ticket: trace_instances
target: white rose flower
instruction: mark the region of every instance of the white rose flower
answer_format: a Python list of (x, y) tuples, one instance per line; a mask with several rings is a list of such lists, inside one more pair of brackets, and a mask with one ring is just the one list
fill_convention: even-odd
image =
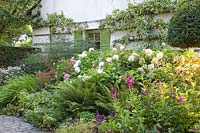
[(140, 72), (144, 72), (144, 70), (141, 66), (140, 68), (138, 68), (139, 73)]
[(154, 64), (150, 64), (149, 66), (148, 64), (148, 69), (150, 70), (154, 69)]
[(113, 51), (117, 51), (117, 48), (112, 48)]
[(137, 56), (138, 56), (138, 54), (134, 52), (130, 55)]
[(150, 49), (144, 49), (144, 52), (149, 56), (151, 56), (153, 53), (154, 52)]
[(118, 60), (119, 58), (119, 56), (117, 55), (113, 55), (112, 59), (114, 60)]
[(159, 53), (158, 52), (156, 56), (158, 60), (163, 58), (163, 54), (164, 53), (160, 52)]
[(99, 66), (102, 67), (104, 66), (104, 62), (99, 62)]
[(82, 54), (77, 55), (81, 58), (83, 58), (87, 56), (86, 51), (83, 51)]
[(164, 42), (163, 41), (161, 45), (164, 46), (167, 44)]
[(154, 57), (151, 62), (151, 63), (155, 65), (158, 64), (158, 58), (156, 58)]
[(75, 67), (75, 71), (78, 73), (80, 73), (80, 71), (81, 71), (79, 67)]
[(93, 48), (89, 48), (89, 50), (90, 52), (96, 50)]
[(76, 63), (79, 64), (82, 62), (79, 60), (77, 60)]
[(80, 60), (77, 60), (75, 64), (73, 66), (74, 68), (78, 67), (81, 62)]
[(106, 59), (107, 62), (111, 62), (112, 60), (113, 59), (109, 57), (107, 58)]
[(125, 46), (124, 45), (120, 45), (119, 48), (120, 50), (124, 50), (125, 48)]
[(194, 64), (193, 66), (192, 64), (192, 69), (195, 70), (197, 70), (200, 66), (198, 64)]
[(135, 56), (131, 55), (128, 57), (128, 60), (129, 62), (133, 62), (135, 58)]
[(82, 75), (79, 75), (78, 78), (81, 79), (82, 79)]
[(97, 70), (97, 73), (103, 73), (103, 68), (99, 67)]
[(85, 81), (91, 78), (91, 77), (84, 74), (82, 77), (82, 80)]
[(80, 75), (77, 77), (83, 81), (85, 81), (89, 79), (90, 77), (84, 74), (83, 76), (81, 75)]

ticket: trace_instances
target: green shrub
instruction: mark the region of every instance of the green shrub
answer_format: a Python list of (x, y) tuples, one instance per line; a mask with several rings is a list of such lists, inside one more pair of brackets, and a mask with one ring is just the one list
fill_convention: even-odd
[(56, 43), (52, 43), (50, 46), (49, 50), (47, 51), (48, 55), (48, 58), (50, 62), (56, 62), (61, 59), (64, 58), (68, 58), (72, 56), (77, 53), (79, 53), (90, 48), (92, 45), (85, 41), (69, 42), (71, 41), (62, 43), (60, 42)]
[(200, 45), (200, 9), (199, 11), (200, 6), (200, 2), (197, 0), (193, 0), (191, 1), (187, 1), (184, 7), (174, 15), (174, 17), (170, 20), (170, 24), (168, 32), (168, 43), (172, 46), (183, 48), (194, 47), (199, 47)]
[(20, 92), (26, 91), (30, 92), (28, 93), (39, 91), (41, 87), (41, 82), (39, 78), (33, 77), (29, 75), (23, 75), (25, 76), (21, 76), (15, 79), (11, 79), (5, 82), (5, 85), (1, 86), (0, 89), (0, 109), (1, 109), (7, 105), (7, 104), (12, 103), (17, 103), (17, 100), (18, 102)]
[(53, 128), (57, 126), (56, 118), (53, 117), (53, 113), (55, 112), (52, 105), (54, 104), (52, 104), (54, 101), (52, 95), (52, 93), (44, 90), (39, 92), (26, 94), (24, 93), (25, 92), (21, 93), (19, 102), (18, 102), (23, 110), (23, 114), (25, 119), (29, 122), (33, 124), (34, 124), (34, 126), (47, 130), (53, 130)]
[(14, 47), (0, 47), (0, 67), (4, 67), (13, 66), (19, 65), (21, 63), (22, 59), (29, 55), (36, 53), (39, 51), (40, 51), (40, 49), (34, 48), (30, 48)]
[(40, 53), (36, 53), (38, 54), (34, 54), (30, 55), (23, 59), (23, 64), (25, 64), (21, 66), (24, 71), (28, 74), (35, 74), (37, 72), (42, 71), (46, 71), (47, 68), (45, 67), (42, 61), (42, 59), (45, 59), (45, 56)]
[(95, 123), (93, 122), (87, 122), (82, 121), (72, 124), (64, 124), (59, 127), (56, 131), (56, 133), (94, 133)]
[(56, 86), (57, 90), (55, 96), (55, 107), (57, 110), (55, 116), (58, 120), (62, 120), (63, 118), (70, 117), (74, 118), (81, 114), (78, 113), (87, 111), (95, 113), (97, 109), (98, 110), (105, 112), (112, 109), (111, 99), (110, 96), (109, 91), (107, 88), (103, 87), (99, 88), (99, 86), (96, 86), (96, 84), (89, 81), (87, 82), (83, 82), (79, 80), (75, 80), (70, 83), (71, 82), (65, 82), (61, 83)]

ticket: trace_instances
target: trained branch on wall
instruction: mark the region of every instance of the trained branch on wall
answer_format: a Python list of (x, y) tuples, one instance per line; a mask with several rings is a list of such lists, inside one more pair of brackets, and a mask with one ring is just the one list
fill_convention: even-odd
[[(116, 42), (127, 44), (130, 42), (130, 38), (131, 36), (133, 42), (134, 41), (142, 40), (147, 42), (151, 42), (153, 40), (161, 41), (165, 41), (166, 37), (166, 30), (168, 27), (168, 23), (161, 19), (154, 19), (155, 16), (160, 14), (173, 13), (177, 11), (179, 6), (186, 0), (172, 0), (174, 1), (168, 0), (150, 0), (136, 5), (132, 3), (129, 3), (128, 9), (124, 10), (120, 10), (118, 9), (113, 11), (112, 14), (106, 16), (106, 19), (100, 24), (100, 28), (108, 28), (112, 30), (110, 31), (124, 30), (128, 31), (127, 34), (120, 39), (116, 40)], [(154, 31), (157, 30), (157, 34), (152, 34), (153, 30)]]

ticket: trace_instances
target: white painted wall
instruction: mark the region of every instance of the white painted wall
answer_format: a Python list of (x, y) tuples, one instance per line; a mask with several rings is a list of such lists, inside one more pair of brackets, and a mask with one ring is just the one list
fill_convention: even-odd
[(126, 31), (116, 31), (112, 33), (111, 32), (110, 41), (110, 46), (111, 50), (114, 44), (114, 41), (121, 38), (122, 37), (128, 32)]
[(114, 9), (124, 9), (128, 7), (128, 2), (134, 2), (138, 3), (143, 1), (145, 0), (42, 0), (41, 16), (45, 19), (47, 18), (47, 13), (50, 14), (55, 12), (57, 13), (61, 13), (62, 10), (66, 17), (73, 18), (75, 22), (91, 21), (104, 19), (106, 15), (106, 14), (110, 14)]

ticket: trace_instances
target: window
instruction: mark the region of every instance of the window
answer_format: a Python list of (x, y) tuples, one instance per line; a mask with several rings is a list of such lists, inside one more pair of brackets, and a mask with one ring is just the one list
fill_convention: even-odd
[(100, 49), (100, 33), (96, 32), (91, 32), (89, 33), (88, 34), (88, 42), (94, 44), (94, 48), (96, 49)]

